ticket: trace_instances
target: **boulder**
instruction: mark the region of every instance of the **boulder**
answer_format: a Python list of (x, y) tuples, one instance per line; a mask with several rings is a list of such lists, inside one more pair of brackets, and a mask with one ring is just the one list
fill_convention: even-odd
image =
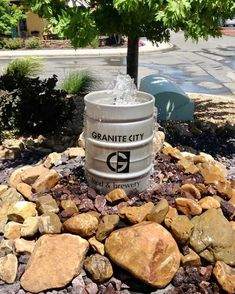
[(143, 222), (138, 224), (120, 229), (113, 232), (111, 234), (105, 241), (105, 249), (106, 253), (112, 260), (116, 264), (131, 273), (132, 275), (146, 283), (155, 287), (164, 287), (171, 281), (179, 267), (180, 263), (180, 253), (177, 244), (169, 232), (165, 228), (158, 224), (153, 222)]
[(39, 176), (32, 186), (33, 193), (34, 192), (39, 192), (43, 193), (48, 191), (56, 185), (59, 180), (60, 176), (59, 175), (55, 170), (51, 169), (44, 173)]
[(144, 204), (138, 207), (136, 206), (129, 207), (131, 206), (126, 206), (121, 208), (118, 213), (121, 218), (126, 218), (130, 223), (134, 224), (139, 223), (145, 220), (146, 220), (148, 213), (149, 215), (154, 207), (154, 204), (151, 202), (147, 202), (149, 203)]
[(18, 266), (18, 261), (15, 255), (11, 254), (9, 254), (5, 256), (0, 258), (0, 279), (7, 283), (14, 283), (14, 282), (16, 278)]
[(190, 238), (190, 243), (193, 248), (200, 256), (204, 258), (208, 261), (212, 263), (218, 261), (222, 261), (232, 266), (235, 266), (235, 234), (229, 221), (223, 216), (222, 212), (218, 210), (213, 208), (206, 211), (199, 216), (195, 217), (191, 220), (194, 226), (192, 234)]
[(63, 234), (59, 235), (45, 235), (39, 238), (32, 254), (29, 260), (25, 271), (21, 279), (21, 286), (27, 291), (34, 293), (38, 293), (45, 290), (55, 288), (61, 288), (67, 285), (76, 276), (80, 273), (87, 250), (89, 246), (88, 242), (80, 237), (68, 234)]
[(42, 165), (37, 165), (39, 166), (32, 166), (28, 168), (22, 172), (21, 177), (22, 182), (26, 183), (27, 184), (32, 185), (37, 179), (40, 176), (48, 172), (48, 169), (46, 168)]
[(217, 280), (223, 289), (224, 290), (228, 293), (232, 294), (235, 293), (235, 269), (229, 266), (225, 263), (221, 261), (217, 261), (213, 270), (213, 274), (214, 274)]
[(98, 241), (102, 241), (106, 239), (109, 234), (113, 231), (118, 224), (120, 219), (118, 215), (105, 215), (101, 220), (98, 226), (98, 228), (96, 234), (96, 238)]

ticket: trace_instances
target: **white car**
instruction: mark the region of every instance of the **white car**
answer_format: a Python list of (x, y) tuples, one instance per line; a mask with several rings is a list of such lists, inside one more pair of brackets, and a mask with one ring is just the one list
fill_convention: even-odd
[(233, 18), (225, 20), (224, 25), (225, 26), (227, 27), (228, 25), (228, 27), (233, 26), (235, 26), (235, 15)]

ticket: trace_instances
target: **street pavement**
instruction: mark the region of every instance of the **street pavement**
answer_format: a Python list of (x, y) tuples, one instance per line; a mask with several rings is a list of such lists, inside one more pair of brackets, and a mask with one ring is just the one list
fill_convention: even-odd
[[(139, 64), (139, 80), (147, 75), (154, 74), (165, 77), (175, 82), (186, 92), (193, 92), (216, 95), (230, 96), (235, 97), (235, 36), (230, 35), (215, 39), (211, 38), (207, 41), (200, 41), (196, 44), (191, 41), (185, 42), (182, 32), (176, 34), (172, 32), (171, 39), (171, 44), (162, 44), (158, 47), (154, 46), (149, 42), (146, 42), (146, 46), (140, 47)], [(118, 73), (125, 73), (126, 69), (126, 48), (115, 48), (113, 49), (80, 49), (76, 51), (72, 50), (34, 50), (0, 51), (0, 70), (12, 59), (18, 56), (25, 56), (34, 55), (43, 57), (45, 60), (45, 65), (41, 77), (45, 78), (55, 74), (58, 76), (60, 85), (65, 77), (71, 71), (84, 69), (88, 70), (96, 77), (100, 80), (100, 88), (107, 88)]]

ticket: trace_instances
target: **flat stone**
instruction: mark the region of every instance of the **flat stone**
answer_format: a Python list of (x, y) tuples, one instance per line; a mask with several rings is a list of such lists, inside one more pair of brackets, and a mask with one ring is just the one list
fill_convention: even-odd
[(125, 191), (126, 190), (121, 189), (117, 188), (119, 189), (115, 189), (110, 192), (109, 193), (105, 195), (106, 200), (110, 202), (111, 203), (116, 202), (122, 200), (127, 201), (128, 199), (128, 197)]
[(121, 208), (118, 213), (121, 218), (126, 218), (130, 223), (134, 224), (139, 223), (145, 220), (146, 220), (148, 213), (149, 215), (154, 207), (154, 204), (151, 202), (147, 202), (149, 203), (144, 204), (138, 207), (136, 206), (129, 207), (131, 206), (126, 206)]
[(70, 283), (75, 276), (79, 275), (82, 268), (84, 259), (89, 246), (88, 242), (80, 237), (69, 234), (62, 234), (58, 235), (45, 235), (39, 238), (37, 242), (34, 250), (29, 260), (25, 271), (21, 279), (21, 285), (24, 290), (34, 293), (38, 293), (45, 290), (65, 287), (69, 283)]
[(21, 228), (21, 224), (18, 223), (13, 221), (11, 221), (7, 223), (4, 230), (4, 238), (12, 240), (19, 238), (20, 238), (21, 234), (20, 232)]
[(39, 226), (39, 218), (37, 217), (30, 217), (26, 219), (21, 226), (20, 231), (21, 236), (24, 237), (32, 237), (38, 232)]
[(179, 267), (180, 263), (180, 253), (177, 244), (169, 232), (165, 228), (158, 224), (153, 222), (144, 222), (114, 231), (105, 241), (105, 252), (112, 260), (116, 264), (129, 272), (134, 276), (142, 281), (155, 287), (165, 287), (171, 281)]
[(47, 194), (46, 195), (39, 197), (37, 201), (36, 200), (36, 205), (37, 209), (40, 214), (51, 212), (53, 213), (57, 213), (59, 212), (59, 208), (55, 200), (51, 195)]
[(190, 237), (192, 232), (193, 226), (192, 222), (188, 219), (188, 217), (184, 215), (179, 215), (179, 216), (175, 218), (172, 222), (170, 227), (173, 235), (178, 242), (182, 244), (184, 244), (188, 241)]
[(97, 218), (91, 215), (86, 213), (82, 213), (82, 214), (77, 215), (70, 218), (63, 223), (63, 225), (64, 229), (68, 232), (74, 233), (79, 235), (82, 237), (90, 237), (95, 234), (96, 231), (98, 227), (98, 222)]
[(22, 172), (21, 177), (22, 182), (26, 183), (27, 184), (31, 185), (36, 181), (39, 176), (43, 175), (43, 174), (48, 172), (48, 169), (46, 168), (42, 165), (37, 165), (39, 166), (32, 166), (28, 168), (24, 171)]
[(16, 187), (16, 190), (27, 199), (31, 199), (31, 198), (33, 194), (31, 186), (25, 183), (18, 183)]
[(0, 279), (7, 283), (14, 283), (14, 282), (16, 278), (18, 266), (18, 261), (15, 255), (11, 254), (9, 254), (5, 256), (0, 258)]
[(0, 243), (0, 258), (5, 256), (13, 252), (13, 240), (5, 240), (3, 239)]
[(98, 254), (94, 254), (86, 258), (84, 262), (84, 267), (87, 272), (91, 274), (92, 278), (92, 280), (100, 282), (103, 282), (111, 278), (113, 274), (113, 269), (111, 264), (108, 258), (104, 256)]
[(192, 234), (190, 238), (190, 244), (195, 251), (202, 257), (208, 261), (212, 263), (219, 261), (223, 261), (231, 266), (235, 266), (235, 233), (232, 228), (229, 222), (223, 215), (219, 210), (213, 208), (207, 210), (199, 216), (195, 217), (191, 220), (194, 226)]
[(120, 220), (119, 216), (117, 215), (105, 215), (101, 220), (99, 223), (98, 228), (96, 234), (96, 238), (98, 241), (102, 241), (106, 239), (109, 234), (113, 231), (118, 224)]
[(23, 221), (29, 217), (32, 217), (37, 215), (36, 205), (34, 203), (27, 201), (19, 201), (17, 202), (16, 202), (9, 207), (7, 212), (7, 216), (9, 220), (18, 222), (23, 223)]
[(157, 204), (151, 211), (147, 216), (147, 220), (155, 222), (161, 224), (164, 220), (169, 210), (169, 205), (166, 199), (161, 199)]
[(166, 215), (164, 220), (164, 224), (165, 224), (167, 228), (170, 228), (172, 222), (178, 215), (177, 209), (170, 206), (169, 205), (169, 209)]
[(185, 184), (180, 187), (181, 194), (183, 197), (195, 199), (199, 199), (201, 198), (201, 194), (199, 190), (192, 184), (188, 183)]
[(176, 199), (176, 206), (177, 210), (181, 212), (186, 215), (192, 215), (192, 216), (196, 215), (200, 215), (202, 213), (202, 209), (198, 202), (192, 199), (182, 198), (180, 197)]
[(16, 253), (27, 254), (27, 253), (31, 254), (33, 251), (35, 246), (35, 242), (33, 239), (32, 241), (23, 239), (21, 238), (17, 239), (14, 240), (14, 245)]
[(55, 170), (51, 169), (44, 173), (39, 176), (32, 186), (32, 187), (33, 192), (39, 192), (43, 193), (48, 191), (55, 186), (58, 182), (60, 177), (58, 173)]
[(235, 269), (229, 266), (225, 263), (221, 261), (217, 261), (213, 270), (213, 273), (219, 283), (223, 289), (224, 290), (228, 293), (232, 294), (235, 293)]
[(50, 169), (53, 165), (54, 166), (55, 163), (61, 160), (62, 155), (60, 153), (54, 152), (52, 153), (50, 153), (46, 159), (43, 164), (45, 167)]
[(183, 266), (196, 266), (196, 267), (201, 265), (201, 263), (200, 256), (194, 251), (190, 248), (189, 249), (189, 254), (185, 255), (182, 255), (181, 253), (181, 262)]
[(210, 196), (205, 196), (207, 197), (203, 197), (199, 202), (199, 203), (203, 210), (205, 210), (213, 208), (220, 208), (220, 206), (221, 206), (219, 201), (214, 198)]
[(42, 234), (57, 234), (61, 233), (62, 225), (58, 216), (58, 215), (52, 212), (48, 212), (43, 214), (39, 217), (39, 232)]
[(89, 239), (88, 240), (88, 241), (91, 246), (91, 247), (93, 250), (94, 251), (100, 254), (100, 255), (104, 255), (105, 253), (104, 248), (104, 244), (100, 242), (94, 237), (93, 237)]

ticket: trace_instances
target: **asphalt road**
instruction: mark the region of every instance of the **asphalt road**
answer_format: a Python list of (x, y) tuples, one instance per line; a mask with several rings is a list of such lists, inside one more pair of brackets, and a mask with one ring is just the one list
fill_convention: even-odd
[[(151, 74), (156, 74), (159, 76), (163, 76), (177, 83), (185, 92), (195, 92), (218, 95), (235, 95), (235, 36), (225, 36), (215, 39), (211, 38), (207, 41), (200, 41), (196, 44), (191, 41), (185, 41), (182, 33), (173, 33), (171, 39), (171, 43), (174, 44), (174, 49), (166, 51), (158, 51), (150, 53), (141, 54), (139, 58), (139, 82), (142, 77)], [(126, 72), (126, 56), (111, 56), (107, 57), (62, 57), (46, 58), (45, 65), (41, 77), (45, 78), (55, 74), (58, 76), (60, 86), (65, 76), (71, 71), (83, 69), (87, 69), (101, 81), (100, 88), (107, 88), (113, 79), (117, 74)], [(0, 59), (0, 70), (8, 63), (10, 59)]]

